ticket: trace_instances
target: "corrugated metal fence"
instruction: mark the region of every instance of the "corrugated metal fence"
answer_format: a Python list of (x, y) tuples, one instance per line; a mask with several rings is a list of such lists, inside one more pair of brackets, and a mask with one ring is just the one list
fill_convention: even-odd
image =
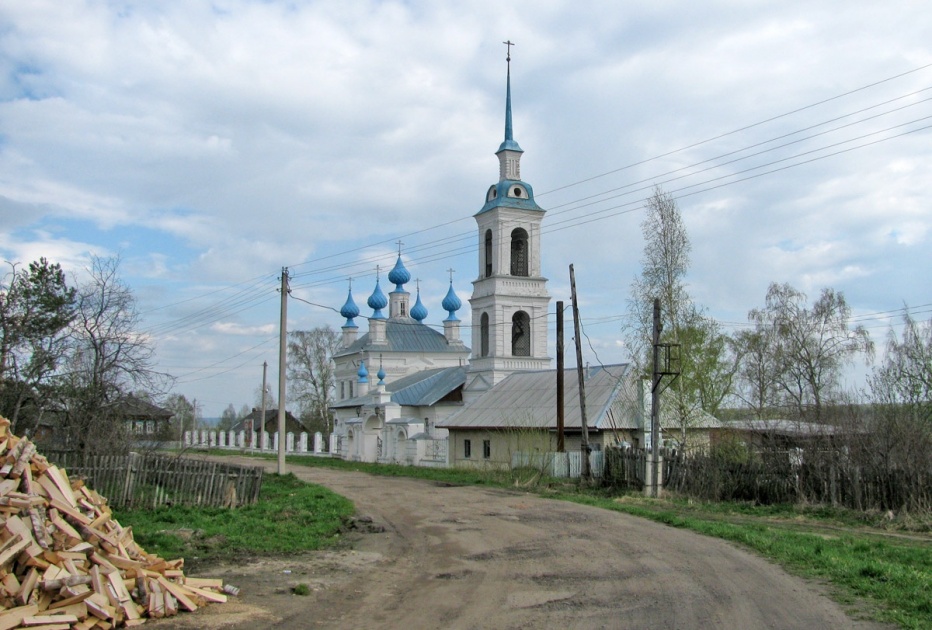
[(152, 508), (162, 505), (189, 505), (223, 507), (235, 507), (257, 502), (261, 486), (263, 469), (154, 453), (131, 453), (125, 456), (87, 456), (74, 452), (43, 452), (50, 461), (65, 469), (71, 478), (84, 477), (88, 486), (108, 499), (110, 505), (119, 508)]

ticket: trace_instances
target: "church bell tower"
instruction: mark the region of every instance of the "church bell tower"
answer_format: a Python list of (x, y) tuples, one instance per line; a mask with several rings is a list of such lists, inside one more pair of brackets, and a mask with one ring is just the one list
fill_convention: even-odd
[(510, 76), (510, 48), (512, 44), (509, 40), (507, 60), (505, 137), (496, 154), (499, 160), (499, 181), (488, 189), (483, 207), (474, 215), (478, 228), (478, 274), (470, 301), (472, 316), (472, 351), (465, 389), (467, 400), (490, 388), (515, 371), (549, 369), (551, 361), (547, 354), (548, 308), (550, 298), (546, 286), (547, 279), (541, 276), (540, 235), (544, 210), (535, 203), (532, 186), (521, 180), (520, 161), (523, 151), (513, 137)]

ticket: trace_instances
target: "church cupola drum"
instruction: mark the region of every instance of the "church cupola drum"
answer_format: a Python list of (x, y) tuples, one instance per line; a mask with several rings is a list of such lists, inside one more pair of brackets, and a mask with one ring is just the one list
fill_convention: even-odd
[(536, 204), (532, 186), (521, 179), (520, 162), (523, 151), (513, 136), (510, 60), (511, 42), (504, 42), (508, 46), (506, 86), (505, 130), (504, 139), (496, 153), (499, 160), (499, 181), (488, 188), (484, 205), (475, 216), (478, 228), (478, 277), (475, 281), (471, 299), (473, 352), (465, 391), (477, 394), (490, 388), (514, 371), (548, 369), (551, 361), (547, 354), (548, 308), (550, 299), (541, 270), (540, 236), (544, 210)]

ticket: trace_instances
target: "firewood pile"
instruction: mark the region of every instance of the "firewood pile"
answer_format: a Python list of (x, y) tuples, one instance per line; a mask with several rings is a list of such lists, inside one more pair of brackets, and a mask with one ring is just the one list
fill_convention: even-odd
[(183, 570), (184, 559), (167, 560), (146, 552), (133, 541), (132, 527), (123, 527), (113, 518), (106, 499), (77, 480), (69, 480), (66, 471), (49, 463), (29, 440), (9, 433), (10, 422), (0, 415), (0, 630), (19, 628), (46, 630), (127, 627), (143, 624), (147, 617), (158, 618), (175, 615), (180, 610), (192, 611), (210, 602), (224, 602), (238, 590), (217, 579), (185, 577)]

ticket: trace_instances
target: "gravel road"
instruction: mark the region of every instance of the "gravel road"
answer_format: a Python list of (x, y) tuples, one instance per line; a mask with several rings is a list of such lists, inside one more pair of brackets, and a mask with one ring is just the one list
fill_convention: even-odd
[[(887, 627), (854, 619), (827, 597), (823, 586), (791, 576), (777, 566), (725, 542), (626, 515), (511, 491), (456, 486), (319, 468), (292, 467), (297, 476), (348, 497), (380, 533), (358, 534), (350, 550), (297, 555), (293, 558), (264, 559), (211, 568), (207, 573), (240, 587), (243, 595), (234, 601), (156, 623), (153, 627), (176, 628), (490, 628), (818, 629)], [(292, 595), (291, 588), (300, 582), (311, 586), (310, 596)]]

